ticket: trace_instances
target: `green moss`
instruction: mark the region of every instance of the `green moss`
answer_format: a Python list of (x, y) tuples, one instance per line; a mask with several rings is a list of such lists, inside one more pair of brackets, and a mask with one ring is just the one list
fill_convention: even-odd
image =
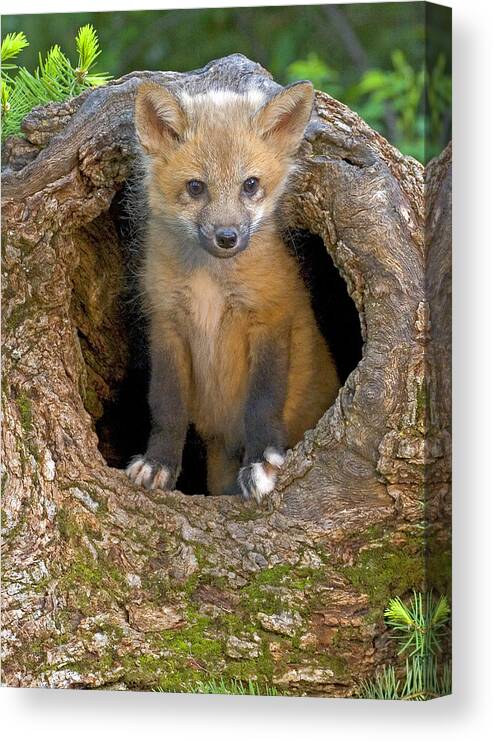
[(101, 418), (104, 412), (104, 408), (95, 390), (89, 386), (85, 386), (82, 392), (82, 399), (85, 408), (94, 420)]
[(21, 646), (16, 656), (16, 661), (19, 667), (25, 667), (27, 671), (31, 671), (36, 674), (46, 666), (46, 653), (51, 637), (45, 636), (30, 639), (29, 644)]
[(90, 601), (89, 597), (93, 590), (99, 593), (99, 600), (104, 599), (104, 592), (113, 599), (122, 600), (128, 593), (129, 587), (122, 572), (103, 555), (96, 559), (85, 547), (77, 547), (71, 562), (66, 566), (60, 576), (59, 584), (62, 589), (71, 590), (76, 597), (78, 607), (84, 612), (89, 606)]
[(31, 401), (23, 391), (17, 396), (16, 401), (20, 415), (20, 419), (21, 425), (25, 434), (28, 435), (32, 432), (32, 406)]
[(156, 687), (155, 686), (163, 675), (167, 676), (174, 668), (170, 663), (161, 657), (149, 654), (145, 654), (135, 657), (125, 656), (123, 664), (125, 668), (125, 681), (131, 687), (137, 687), (141, 689)]
[(248, 612), (240, 605), (234, 612), (223, 614), (216, 619), (216, 623), (218, 627), (225, 636), (231, 636), (252, 635), (257, 632), (256, 620), (252, 620)]
[(385, 536), (385, 527), (383, 523), (378, 523), (370, 526), (361, 533), (359, 534), (362, 539), (364, 543), (371, 543), (375, 541), (380, 540)]
[[(225, 669), (224, 664), (227, 637), (234, 635), (244, 636), (256, 632), (256, 627), (248, 622), (248, 618), (240, 608), (233, 614), (225, 614), (214, 618), (202, 614), (192, 606), (186, 609), (186, 627), (156, 633), (153, 637), (153, 643), (157, 650), (169, 653), (170, 657), (159, 662), (153, 661), (144, 668), (142, 664), (131, 669), (130, 676), (132, 684), (147, 687), (158, 684), (162, 690), (173, 691), (181, 691), (190, 690), (190, 682), (203, 681), (205, 672), (207, 678), (216, 677), (220, 671), (222, 677), (229, 681), (240, 679), (246, 681), (256, 678), (266, 685), (272, 681), (274, 662), (268, 650), (268, 642), (265, 638), (260, 646), (261, 654), (258, 658), (250, 659), (229, 660)], [(164, 678), (157, 683), (155, 674), (159, 674)]]
[(161, 646), (171, 650), (178, 655), (191, 656), (207, 661), (224, 656), (224, 649), (221, 640), (217, 638), (211, 630), (212, 624), (212, 619), (199, 613), (193, 608), (186, 609), (187, 627), (170, 631), (162, 632), (162, 642)]
[(268, 589), (268, 586), (261, 586), (253, 583), (242, 590), (240, 605), (244, 608), (247, 613), (253, 616), (260, 612), (271, 614), (278, 613), (284, 610), (288, 610), (290, 606), (285, 597), (274, 591)]
[(208, 552), (200, 545), (195, 545), (194, 550), (195, 556), (197, 560), (198, 566), (196, 570), (185, 581), (182, 585), (181, 588), (187, 599), (189, 599), (195, 591), (201, 582), (208, 582), (206, 574), (204, 579), (203, 569), (208, 561)]
[(252, 584), (259, 585), (265, 585), (280, 586), (286, 583), (287, 579), (291, 576), (294, 570), (292, 566), (284, 564), (280, 564), (260, 571), (256, 574)]
[[(284, 610), (290, 611), (294, 608), (299, 611), (302, 616), (309, 614), (317, 595), (315, 588), (325, 580), (325, 570), (323, 566), (316, 568), (303, 567), (283, 564), (262, 570), (256, 574), (250, 583), (241, 590), (241, 604), (247, 613), (254, 615), (260, 611), (267, 613), (277, 613)], [(296, 601), (296, 596), (291, 593), (286, 596), (272, 588), (284, 588), (291, 590), (299, 590), (305, 594)]]
[(290, 569), (288, 565), (279, 565), (269, 569), (263, 570), (255, 575), (254, 579), (246, 586), (241, 591), (241, 597), (240, 606), (243, 607), (247, 615), (254, 616), (260, 611), (270, 614), (279, 612), (289, 608), (286, 597), (270, 588), (283, 587), (288, 579)]
[(410, 538), (404, 546), (393, 546), (387, 540), (362, 550), (353, 566), (341, 568), (342, 574), (360, 591), (368, 595), (371, 609), (368, 619), (372, 621), (381, 614), (389, 599), (397, 595), (404, 595), (412, 588), (420, 589), (424, 583), (425, 573), (425, 564), (422, 538)]
[(144, 654), (139, 656), (125, 655), (122, 661), (124, 672), (123, 679), (128, 687), (138, 689), (158, 689), (165, 692), (190, 692), (190, 687), (202, 681), (211, 675), (201, 668), (195, 657), (192, 664), (190, 656), (185, 653), (170, 657), (162, 656), (155, 654)]
[(111, 585), (111, 590), (115, 590), (117, 594), (127, 593), (129, 588), (126, 578), (119, 567), (114, 564), (107, 556), (106, 554), (98, 550), (99, 573), (102, 575), (104, 582), (102, 583), (109, 581)]
[(77, 522), (73, 516), (67, 508), (62, 507), (57, 511), (56, 518), (56, 522), (60, 533), (63, 539), (67, 541), (80, 537), (81, 531)]
[[(75, 587), (79, 584), (95, 587), (100, 587), (103, 583), (105, 577), (99, 565), (96, 563), (91, 564), (87, 561), (77, 560), (72, 563), (67, 571), (63, 574), (62, 581), (66, 586)], [(95, 562), (92, 558), (91, 561)]]
[[(268, 647), (274, 636), (258, 625), (257, 612), (273, 613), (296, 610), (306, 619), (316, 610), (320, 600), (320, 587), (327, 583), (326, 565), (314, 568), (283, 564), (261, 570), (250, 577), (250, 582), (238, 591), (239, 603), (231, 612), (222, 612), (217, 616), (203, 615), (194, 602), (194, 594), (201, 583), (214, 584), (220, 589), (228, 590), (228, 580), (207, 575), (207, 566), (210, 560), (210, 548), (193, 543), (193, 548), (200, 568), (183, 583), (164, 577), (160, 569), (143, 577), (144, 589), (158, 605), (169, 603), (182, 606), (186, 619), (184, 627), (147, 634), (152, 651), (140, 656), (113, 657), (110, 646), (100, 659), (89, 657), (78, 665), (80, 670), (108, 669), (122, 664), (122, 679), (128, 687), (172, 691), (189, 691), (198, 684), (216, 680), (232, 688), (237, 681), (248, 683), (253, 680), (262, 688), (272, 687), (273, 675), (309, 660), (316, 666), (330, 668), (338, 680), (347, 676), (347, 662), (340, 655), (350, 650), (355, 641), (362, 641), (359, 628), (345, 627), (338, 629), (329, 648), (301, 648), (300, 635), (306, 628), (301, 629), (294, 637), (275, 638), (282, 643), (283, 659), (275, 662)], [(380, 619), (390, 596), (405, 594), (411, 587), (420, 587), (424, 579), (424, 558), (422, 536), (410, 536), (403, 547), (397, 546), (384, 534), (381, 526), (373, 526), (368, 538), (373, 542), (370, 548), (361, 549), (353, 566), (341, 565), (338, 570), (357, 590), (368, 594), (370, 606), (368, 620)], [(78, 544), (78, 525), (68, 511), (62, 508), (57, 515), (60, 531), (75, 547), (74, 557), (60, 578), (60, 586), (77, 593), (77, 607), (84, 613), (84, 603), (93, 601), (92, 591), (98, 591), (98, 604), (105, 603), (105, 590), (112, 600), (127, 600), (129, 589), (121, 570), (102, 553), (97, 560)], [(226, 657), (226, 643), (229, 636), (248, 637), (255, 633), (260, 637), (260, 657), (234, 660)], [(443, 572), (444, 566), (436, 556), (436, 572)], [(70, 624), (68, 616), (63, 632), (69, 631)], [(109, 636), (113, 627), (102, 628)], [(169, 542), (170, 554), (175, 543)]]
[[(38, 450), (33, 438), (33, 419), (32, 402), (23, 390), (16, 398), (16, 402), (19, 412), (21, 426), (24, 434), (21, 448), (19, 452), (21, 457), (21, 461), (25, 464), (29, 453), (37, 462), (38, 458)], [(37, 482), (37, 474), (36, 479)]]

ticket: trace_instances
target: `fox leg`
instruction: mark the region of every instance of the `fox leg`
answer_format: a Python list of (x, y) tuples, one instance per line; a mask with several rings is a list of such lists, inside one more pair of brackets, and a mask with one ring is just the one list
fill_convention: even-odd
[(148, 398), (151, 414), (151, 430), (145, 455), (138, 455), (131, 460), (126, 470), (127, 476), (137, 485), (143, 486), (148, 489), (173, 489), (181, 468), (183, 450), (188, 424), (188, 400), (190, 384), (190, 365), (183, 341), (176, 332), (163, 332), (163, 327), (151, 328), (151, 378)]
[(240, 489), (236, 479), (240, 464), (240, 460), (229, 455), (225, 447), (224, 442), (217, 439), (212, 439), (207, 441), (207, 479), (208, 491), (210, 495), (228, 495), (239, 494)]
[(258, 337), (251, 348), (251, 362), (249, 386), (244, 418), (245, 430), (245, 453), (242, 467), (238, 476), (238, 482), (244, 499), (254, 498), (258, 503), (275, 488), (278, 472), (284, 462), (284, 455), (286, 444), (286, 434), (283, 421), (283, 412), (286, 399), (289, 364), (288, 339), (290, 334), (279, 332), (276, 337)]

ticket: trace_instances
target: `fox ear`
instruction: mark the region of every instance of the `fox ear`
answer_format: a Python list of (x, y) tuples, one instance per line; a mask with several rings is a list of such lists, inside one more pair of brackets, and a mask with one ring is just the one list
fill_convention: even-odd
[(155, 83), (145, 83), (140, 85), (136, 95), (135, 110), (135, 125), (137, 134), (144, 149), (151, 154), (161, 154), (165, 155), (168, 150), (175, 146), (182, 136), (186, 123), (185, 113), (178, 99), (166, 89)]
[(296, 151), (300, 143), (311, 114), (314, 98), (314, 92), (312, 83), (308, 81), (300, 81), (289, 86), (268, 101), (256, 114), (254, 121), (263, 138), (275, 140), (277, 146), (292, 153)]

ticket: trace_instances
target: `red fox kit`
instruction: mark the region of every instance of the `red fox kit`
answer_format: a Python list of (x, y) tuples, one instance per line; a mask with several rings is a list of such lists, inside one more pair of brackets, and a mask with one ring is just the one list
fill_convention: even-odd
[(187, 428), (192, 422), (206, 443), (208, 488), (210, 494), (238, 494), (259, 501), (274, 488), (286, 448), (293, 446), (333, 402), (340, 385), (334, 363), (317, 326), (309, 296), (294, 259), (281, 239), (274, 215), (287, 185), (313, 104), (313, 87), (306, 81), (289, 86), (269, 100), (259, 90), (237, 93), (220, 89), (192, 96), (182, 92), (178, 96), (154, 83), (141, 84), (136, 99), (135, 122), (146, 165), (146, 183), (150, 212), (142, 273), (142, 287), (150, 323), (151, 378), (149, 396), (152, 426), (146, 454), (133, 458), (126, 472), (135, 483), (150, 488), (173, 489), (179, 473)]

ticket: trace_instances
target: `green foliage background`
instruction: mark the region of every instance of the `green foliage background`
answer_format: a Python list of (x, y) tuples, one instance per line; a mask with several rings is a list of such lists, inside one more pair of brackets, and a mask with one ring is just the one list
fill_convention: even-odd
[[(97, 67), (117, 77), (137, 69), (188, 70), (202, 66), (212, 59), (238, 51), (263, 64), (281, 84), (307, 77), (317, 86), (349, 105), (402, 151), (424, 162), (439, 152), (450, 138), (451, 64), (450, 34), (451, 18), (450, 9), (418, 2), (342, 5), (325, 5), (212, 9), (49, 14), (2, 17), (2, 37), (9, 32), (24, 31), (31, 45), (20, 54), (19, 63), (30, 70), (38, 66), (38, 52), (44, 54), (56, 43), (69, 57), (78, 28), (87, 23), (93, 24), (99, 36), (102, 51)], [(426, 73), (422, 62), (426, 58)]]

